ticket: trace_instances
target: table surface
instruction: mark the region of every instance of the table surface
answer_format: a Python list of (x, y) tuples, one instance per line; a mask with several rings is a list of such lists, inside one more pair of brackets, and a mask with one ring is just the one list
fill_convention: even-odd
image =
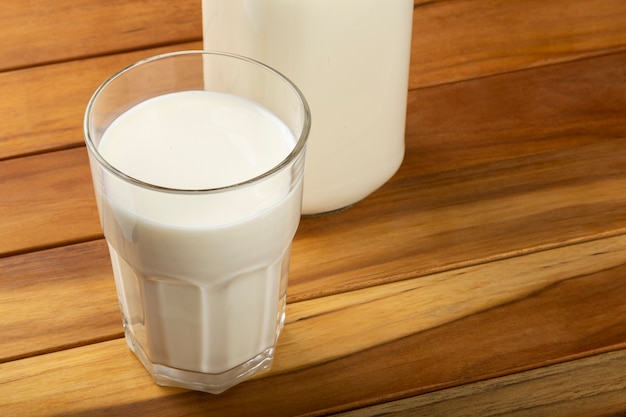
[(99, 224), (82, 135), (82, 116), (89, 96), (108, 75), (138, 59), (166, 51), (202, 48), (200, 0), (59, 0), (54, 2), (12, 1), (0, 7), (0, 408), (4, 416), (168, 415), (288, 416), (295, 415), (518, 416), (623, 415), (626, 411), (626, 24), (626, 3), (622, 0), (530, 0), (511, 2), (496, 0), (415, 1), (405, 161), (390, 182), (353, 208), (330, 216), (302, 219), (293, 247), (286, 323), (271, 371), (219, 395), (156, 386), (125, 345), (109, 259)]

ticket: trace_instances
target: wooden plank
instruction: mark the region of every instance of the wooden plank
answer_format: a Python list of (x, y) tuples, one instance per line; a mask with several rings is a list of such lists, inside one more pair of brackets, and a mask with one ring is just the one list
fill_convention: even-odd
[(91, 180), (86, 149), (83, 147), (1, 162), (0, 191), (0, 233), (3, 237), (0, 241), (0, 256), (7, 255), (96, 239), (102, 236)]
[[(192, 414), (213, 415), (228, 410), (230, 415), (317, 415), (343, 411), (515, 373), (582, 357), (626, 348), (626, 281), (622, 279), (626, 270), (626, 235), (614, 237), (465, 268), (424, 277), (288, 305), (286, 326), (280, 339), (273, 370), (218, 396), (182, 390), (156, 387), (121, 339), (94, 344), (0, 364), (0, 387), (3, 409), (8, 415), (151, 415)], [(78, 301), (70, 301), (62, 308), (69, 308)], [(282, 398), (268, 403), (266, 398)]]
[[(451, 186), (448, 180), (414, 192), (416, 199), (428, 203), (409, 216), (411, 200), (403, 197), (390, 205), (391, 195), (386, 195), (373, 201), (370, 206), (381, 208), (381, 212), (361, 218), (357, 215), (341, 214), (322, 218), (304, 219), (294, 242), (288, 299), (292, 302), (415, 277), (464, 265), (478, 264), (491, 260), (515, 256), (579, 240), (590, 240), (600, 235), (624, 233), (624, 196), (612, 190), (626, 189), (625, 179), (614, 180), (615, 168), (623, 162), (611, 160), (623, 144), (618, 143), (616, 147), (609, 147), (596, 156), (592, 147), (582, 148), (593, 163), (589, 166), (560, 165), (549, 171), (542, 170), (536, 175), (551, 179), (562, 188), (555, 189), (549, 184), (544, 189), (524, 191), (520, 197), (501, 198), (497, 196), (481, 199), (480, 188), (480, 182), (466, 181), (459, 185), (465, 192), (448, 196), (451, 200), (437, 205), (434, 198), (426, 200), (431, 192), (438, 198)], [(109, 297), (113, 293), (110, 264), (101, 260), (107, 258), (106, 245), (101, 241), (63, 248), (8, 258), (0, 262), (0, 270), (8, 283), (18, 279), (35, 287), (39, 281), (61, 274), (67, 274), (109, 286)], [(56, 341), (54, 336), (63, 334), (51, 326), (48, 332), (42, 332), (30, 353), (73, 341)], [(501, 178), (497, 182), (515, 190), (521, 186), (512, 178), (521, 171), (515, 166), (500, 173)], [(117, 332), (111, 330), (119, 320), (116, 308), (107, 315), (107, 328), (94, 337), (109, 338)], [(23, 346), (29, 343), (28, 338), (16, 336), (13, 347), (3, 347), (6, 356), (18, 355)], [(606, 172), (596, 171), (598, 181), (588, 183), (580, 178), (580, 170), (608, 168)], [(6, 318), (11, 316), (13, 302), (29, 298), (29, 294), (15, 294), (9, 291), (9, 300), (2, 304), (8, 308)], [(89, 317), (77, 316), (78, 321), (92, 321), (88, 310), (83, 310)], [(81, 292), (80, 288), (66, 290), (72, 293)], [(535, 160), (529, 163), (530, 168), (539, 165)], [(52, 273), (41, 272), (54, 267)], [(541, 165), (549, 165), (550, 161), (542, 161)], [(90, 186), (87, 178), (84, 188)], [(565, 243), (559, 239), (565, 235)], [(567, 160), (572, 158), (562, 155)]]
[(104, 239), (93, 242), (0, 259), (0, 362), (8, 361), (69, 347), (122, 337), (123, 332), (111, 266)]
[(588, 417), (615, 416), (626, 414), (626, 349), (548, 367), (431, 393), (407, 399), (339, 414), (335, 417), (372, 417), (381, 416), (390, 417), (433, 416), (460, 417), (464, 416), (549, 417), (584, 416)]
[(99, 85), (117, 71), (141, 59), (154, 55), (175, 50), (192, 49), (201, 49), (201, 41), (91, 59), (82, 60), (15, 71), (0, 73), (0, 96), (6, 98), (0, 102), (0, 118), (3, 128), (0, 134), (0, 160), (25, 155), (83, 145), (83, 130), (82, 125), (85, 108), (89, 99)]
[[(489, 0), (457, 0), (419, 4), (414, 13), (414, 20), (410, 83), (411, 89), (572, 60), (620, 50), (626, 48), (626, 26), (622, 25), (626, 11), (626, 3), (620, 0), (603, 0), (571, 2), (567, 0), (545, 2), (540, 0), (524, 3), (524, 9), (534, 13), (519, 12), (520, 3)], [(202, 41), (116, 56), (8, 72), (0, 75), (0, 96), (7, 98), (0, 103), (0, 115), (4, 127), (0, 139), (0, 159), (80, 144), (82, 135), (80, 125), (87, 100), (100, 82), (120, 68), (141, 58), (168, 50), (201, 48)], [(17, 2), (3, 12), (17, 15), (0, 17), (0, 22), (7, 20), (10, 26), (30, 27), (23, 22), (37, 5), (37, 19), (44, 19), (45, 23), (28, 32), (29, 42), (10, 42), (7, 54), (14, 53), (23, 60), (35, 59), (39, 54), (24, 52), (24, 45), (44, 51), (48, 54), (60, 54), (55, 60), (68, 59), (68, 45), (72, 45), (71, 53), (81, 55), (81, 46), (91, 46), (88, 40), (77, 46), (74, 38), (87, 39), (91, 36), (107, 36), (94, 42), (99, 47), (121, 50), (131, 48), (125, 42), (143, 41), (136, 48), (150, 46), (150, 36), (144, 30), (158, 30), (159, 36), (174, 36), (173, 40), (183, 41), (190, 35), (178, 26), (183, 20), (194, 21), (199, 17), (192, 2), (186, 1), (165, 7), (157, 2), (125, 5), (88, 2), (90, 6), (78, 5), (71, 14), (63, 13), (63, 19), (58, 16), (71, 0), (60, 2), (38, 5), (33, 2)], [(107, 17), (123, 9), (141, 7), (143, 24), (152, 19), (156, 22), (136, 31), (130, 30), (137, 25), (138, 13), (128, 13), (124, 19), (104, 19), (101, 24), (127, 26), (132, 36), (111, 36), (117, 29), (108, 26), (99, 31), (90, 26), (64, 24), (65, 19), (77, 18), (79, 22), (90, 22), (94, 17), (73, 14), (105, 12)], [(48, 34), (56, 31), (72, 31), (56, 38)], [(0, 36), (16, 36), (9, 30), (5, 30)], [(172, 16), (162, 12), (174, 8)], [(87, 30), (88, 34), (74, 33)], [(163, 21), (172, 18), (174, 22)], [(200, 39), (198, 32), (194, 37)]]
[(414, 17), (410, 88), (415, 88), (453, 82), (577, 59), (626, 49), (626, 3), (621, 0), (587, 0), (574, 2), (567, 0), (527, 0), (523, 2), (514, 2), (503, 0), (456, 0), (452, 1), (430, 1), (416, 5)]
[(378, 284), (390, 278), (409, 277), (503, 256), (510, 256), (579, 239), (589, 239), (608, 233), (621, 233), (626, 226), (626, 201), (618, 189), (625, 189), (626, 159), (626, 72), (626, 53), (455, 84), (411, 91), (407, 124), (406, 157), (400, 170), (389, 183), (350, 210), (330, 216), (303, 220), (294, 245), (291, 283), (297, 294), (327, 294), (328, 289), (339, 290)]
[[(327, 217), (303, 219), (293, 246), (290, 300), (296, 300), (422, 275), (436, 271), (537, 250), (571, 241), (592, 239), (601, 235), (621, 233), (624, 229), (626, 196), (613, 190), (626, 189), (626, 140), (613, 140), (500, 164), (489, 164), (428, 177), (417, 177), (391, 183), (353, 209)], [(6, 254), (101, 237), (84, 147), (66, 151), (3, 162), (6, 174), (0, 181), (3, 192), (0, 215), (4, 238), (1, 243)], [(586, 176), (593, 169), (594, 177)]]
[(626, 67), (626, 53), (618, 54), (469, 81), (412, 91), (409, 95), (406, 135), (407, 153), (420, 153), (420, 158), (406, 158), (402, 168), (402, 176), (418, 174), (423, 175), (508, 159), (512, 159), (591, 144), (599, 140), (626, 137), (626, 74), (622, 69)]
[(486, 165), (473, 169), (461, 169), (438, 175), (411, 178), (391, 183), (350, 211), (323, 218), (303, 220), (293, 245), (290, 284), (298, 296), (313, 297), (365, 287), (453, 268), (495, 260), (626, 231), (626, 196), (616, 191), (626, 189), (626, 140), (615, 140), (535, 157)]
[[(447, 169), (449, 165), (477, 161), (468, 158), (464, 147), (455, 146), (458, 141), (480, 141), (481, 152), (473, 154), (484, 158), (494, 158), (493, 150), (502, 152), (504, 142), (509, 149), (509, 155), (553, 149), (555, 135), (568, 135), (569, 144), (584, 143), (595, 139), (597, 130), (609, 128), (612, 135), (624, 134), (624, 126), (619, 122), (624, 116), (626, 105), (626, 76), (619, 70), (626, 65), (626, 53), (594, 59), (551, 67), (469, 82), (412, 91), (409, 97), (407, 131), (409, 145), (413, 136), (430, 147), (419, 149), (433, 157), (419, 160), (420, 168), (431, 162), (429, 168)], [(66, 147), (82, 145), (82, 118), (87, 101), (97, 86), (115, 71), (141, 58), (166, 51), (202, 47), (200, 42), (169, 47), (74, 62), (0, 74), (0, 96), (11, 98), (0, 102), (0, 115), (3, 125), (0, 141), (0, 159)], [(68, 83), (68, 72), (78, 79)]]
[(128, 50), (153, 47), (202, 39), (201, 4), (200, 0), (178, 0), (174, 2), (166, 0), (59, 0), (52, 2), (43, 2), (35, 0), (22, 0), (15, 2), (5, 2), (0, 9), (0, 44), (2, 48), (2, 58), (0, 62), (0, 71), (113, 53)]
[[(626, 74), (620, 71), (626, 64), (626, 53), (599, 59), (563, 64), (561, 68), (539, 69), (433, 88), (412, 91), (407, 134), (407, 154), (401, 170), (387, 185), (350, 210), (330, 216), (302, 220), (294, 245), (291, 283), (295, 300), (396, 280), (541, 249), (569, 241), (592, 239), (599, 236), (621, 233), (625, 226), (625, 195), (613, 191), (626, 188), (626, 124)], [(94, 239), (101, 236), (84, 147), (60, 152), (2, 161), (0, 183), (0, 228), (5, 238), (0, 242), (0, 253), (8, 254)]]
[[(622, 24), (625, 17), (626, 7), (621, 0), (551, 1), (532, 0), (522, 3), (493, 0), (416, 1), (415, 5), (411, 87), (427, 86), (590, 56), (623, 49), (626, 44), (626, 30)], [(146, 48), (201, 39), (201, 5), (199, 0), (169, 1), (112, 1), (65, 0), (47, 4), (31, 0), (11, 3), (0, 9), (0, 23), (4, 29), (0, 35), (0, 44), (4, 45), (0, 71), (134, 49)]]

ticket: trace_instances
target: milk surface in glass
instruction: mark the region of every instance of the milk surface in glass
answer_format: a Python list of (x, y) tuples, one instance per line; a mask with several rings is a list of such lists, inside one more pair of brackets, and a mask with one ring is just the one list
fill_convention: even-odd
[(257, 59), (279, 70), (300, 87), (309, 102), (314, 123), (308, 140), (304, 183), (302, 214), (318, 214), (339, 209), (360, 201), (386, 182), (397, 170), (404, 158), (404, 139), (413, 8), (414, 0), (203, 0), (204, 48), (208, 50), (228, 51)]
[[(222, 374), (272, 349), (283, 323), (290, 244), (298, 225), (302, 183), (292, 184), (290, 170), (284, 170), (256, 183), (226, 192), (186, 194), (138, 186), (104, 171), (99, 171), (103, 177), (94, 181), (104, 232), (108, 242), (129, 345), (154, 375), (158, 374), (160, 365), (184, 373)], [(185, 91), (158, 96), (141, 103), (124, 113), (107, 128), (98, 147), (101, 154), (111, 165), (128, 176), (147, 183), (174, 189), (197, 190), (220, 187), (242, 182), (268, 171), (282, 161), (294, 147), (295, 139), (288, 127), (266, 109), (248, 100), (227, 94), (202, 91)]]

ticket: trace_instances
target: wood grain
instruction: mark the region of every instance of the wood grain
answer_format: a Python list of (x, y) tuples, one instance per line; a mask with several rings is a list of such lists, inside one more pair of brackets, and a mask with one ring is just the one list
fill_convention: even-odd
[[(0, 135), (0, 159), (82, 144), (82, 115), (88, 98), (103, 80), (124, 66), (146, 56), (173, 50), (202, 48), (199, 0), (179, 1), (174, 5), (151, 2), (80, 2), (65, 0), (50, 5), (29, 1), (18, 9), (0, 8), (0, 23), (6, 22), (8, 29), (0, 32), (0, 36), (26, 37), (27, 41), (0, 43), (7, 46), (0, 70), (14, 67), (38, 65), (22, 71), (0, 72), (0, 96), (13, 98), (0, 102), (0, 112), (4, 127)], [(517, 3), (492, 0), (456, 0), (419, 3), (414, 12), (413, 39), (411, 57), (410, 88), (414, 89), (564, 62), (626, 49), (626, 28), (622, 23), (626, 16), (626, 4), (620, 0), (550, 1), (532, 0), (524, 4), (533, 13), (519, 13)], [(92, 59), (83, 58), (127, 50), (132, 48), (145, 48), (141, 51)], [(38, 66), (44, 62), (56, 62), (68, 59), (78, 60), (72, 63)], [(147, 48), (164, 43), (169, 46), (153, 49)], [(139, 10), (139, 13), (125, 13), (124, 10)], [(110, 36), (119, 32), (124, 36)], [(69, 25), (68, 21), (81, 23)]]
[[(200, 0), (182, 0), (174, 2), (166, 0), (58, 0), (54, 2), (43, 2), (35, 0), (23, 0), (15, 3), (5, 3), (0, 8), (0, 44), (2, 48), (0, 71), (22, 68), (135, 49), (141, 49), (201, 39), (202, 29)], [(68, 76), (68, 83), (73, 80)]]
[(414, 88), (441, 84), (552, 64), (626, 49), (626, 3), (620, 0), (587, 0), (574, 2), (567, 0), (526, 0), (522, 3), (503, 0), (454, 0), (450, 1), (430, 1), (416, 5), (414, 16), (410, 87)]
[[(551, 1), (531, 0), (524, 3), (525, 12), (521, 13), (515, 3), (498, 0), (416, 1), (412, 55), (412, 70), (411, 87), (432, 85), (573, 59), (623, 49), (626, 45), (626, 30), (621, 23), (626, 15), (626, 8), (621, 0)], [(64, 0), (48, 4), (30, 0), (20, 2), (20, 7), (0, 7), (0, 23), (5, 28), (0, 35), (0, 43), (5, 46), (0, 71), (123, 51), (200, 40), (202, 35), (200, 0), (181, 0), (174, 4), (163, 0), (148, 2), (119, 0), (112, 2), (78, 0)]]
[[(618, 306), (620, 301), (626, 302), (626, 294), (618, 289), (626, 286), (626, 282), (618, 278), (626, 269), (626, 236), (622, 235), (614, 238), (577, 245), (454, 270), (380, 286), (373, 286), (343, 294), (317, 298), (297, 303), (289, 311), (287, 322), (289, 326), (277, 351), (286, 363), (276, 363), (275, 371), (281, 372), (284, 368), (301, 368), (316, 363), (324, 363), (416, 334), (492, 310), (501, 309), (504, 316), (515, 303), (529, 303), (529, 299), (541, 298), (543, 293), (560, 293), (563, 298), (558, 304), (582, 299), (592, 293), (569, 294), (565, 288), (577, 286), (576, 281), (585, 281), (581, 277), (598, 273), (608, 280), (616, 280), (604, 288), (596, 288), (600, 300), (612, 287)], [(614, 321), (623, 333), (626, 329), (626, 321), (619, 324), (625, 316), (625, 305), (611, 312), (598, 311), (594, 314), (615, 314)], [(581, 311), (572, 311), (568, 315), (552, 319), (556, 323), (571, 324), (565, 317), (578, 315)], [(556, 327), (546, 338), (560, 340)], [(530, 339), (527, 343), (544, 343), (541, 337)], [(303, 342), (312, 349), (304, 351), (298, 348)], [(571, 322), (572, 330), (583, 324)], [(522, 317), (513, 315), (510, 323)], [(315, 361), (308, 359), (308, 354), (315, 355)], [(566, 337), (567, 329), (563, 328), (561, 336)], [(324, 341), (324, 345), (316, 345), (316, 341)], [(508, 317), (502, 316), (499, 320), (508, 321)], [(509, 329), (519, 328), (519, 324)], [(325, 345), (333, 347), (325, 350)]]
[(337, 414), (336, 417), (371, 417), (382, 416), (399, 417), (428, 416), (433, 417), (492, 416), (523, 417), (620, 416), (626, 408), (626, 349), (526, 372), (431, 393), (420, 396), (345, 413)]
[(273, 415), (418, 415), (605, 416), (625, 413), (626, 325), (626, 178), (626, 5), (622, 0), (542, 1), (508, 2), (504, 0), (415, 0), (405, 163), (391, 181), (352, 209), (329, 216), (303, 219), (293, 246), (286, 324), (272, 370), (219, 396), (156, 386), (123, 341), (112, 273), (95, 206), (81, 127), (85, 103), (98, 84), (121, 67), (154, 53), (201, 47), (201, 1), (62, 0), (48, 4), (29, 0), (0, 6), (0, 230), (0, 408), (5, 415), (78, 416), (115, 415)]
[(0, 259), (0, 357), (0, 362), (8, 361), (70, 347), (121, 337), (123, 332), (109, 256), (103, 239), (79, 245), (74, 245)]
[(102, 82), (119, 70), (141, 59), (158, 54), (176, 50), (201, 48), (202, 42), (195, 42), (132, 52), (20, 70), (0, 73), (0, 96), (12, 99), (0, 101), (0, 117), (3, 123), (3, 128), (0, 134), (0, 160), (83, 145), (83, 119), (88, 100)]
[(0, 233), (3, 237), (0, 241), (0, 255), (8, 255), (95, 239), (102, 237), (93, 191), (86, 150), (82, 147), (63, 151), (10, 160), (2, 161), (2, 174), (0, 178)]
[(500, 256), (510, 256), (572, 241), (623, 232), (626, 222), (624, 193), (614, 192), (626, 188), (626, 141), (626, 73), (618, 69), (626, 67), (626, 55), (620, 54), (599, 59), (578, 61), (542, 69), (536, 69), (411, 92), (407, 124), (406, 156), (400, 171), (385, 186), (350, 210), (330, 216), (303, 220), (294, 244), (291, 285), (294, 298), (306, 293), (308, 297), (372, 285), (391, 279), (414, 276), (470, 263), (486, 262)]
[(405, 159), (400, 175), (423, 175), (508, 159), (512, 159), (591, 144), (598, 141), (626, 137), (626, 70), (626, 54), (621, 53), (474, 80), (412, 91), (409, 95), (407, 126), (407, 153), (418, 153), (421, 157)]
[[(626, 141), (616, 140), (582, 147), (573, 152), (560, 151), (537, 157), (454, 171), (432, 177), (417, 177), (390, 184), (352, 210), (326, 218), (302, 221), (293, 247), (291, 288), (310, 297), (375, 285), (392, 280), (417, 276), (460, 266), (485, 262), (566, 244), (624, 232), (626, 223), (626, 196), (616, 190), (626, 189), (626, 178), (623, 171), (626, 161), (622, 156)], [(586, 174), (594, 169), (593, 178)]]
[[(302, 220), (294, 245), (290, 296), (292, 301), (422, 275), (459, 266), (524, 253), (563, 243), (619, 233), (626, 227), (626, 214), (623, 209), (626, 195), (612, 191), (626, 188), (626, 124), (626, 74), (614, 70), (626, 64), (626, 53), (597, 59), (585, 60), (546, 69), (538, 69), (411, 92), (407, 126), (407, 154), (401, 170), (388, 184), (352, 209), (336, 215)], [(5, 237), (0, 243), (0, 253), (11, 254), (101, 237), (84, 147), (57, 152), (4, 161), (0, 181), (0, 228)]]
[[(0, 387), (4, 396), (4, 410), (10, 414), (118, 415), (132, 413), (144, 415), (195, 414), (209, 415), (228, 409), (230, 415), (317, 415), (342, 411), (505, 375), (595, 354), (626, 348), (626, 281), (621, 279), (626, 271), (626, 234), (444, 273), (288, 305), (287, 322), (277, 350), (275, 365), (270, 372), (218, 396), (156, 386), (120, 339), (0, 364)], [(282, 398), (268, 403), (263, 398)], [(75, 302), (70, 302), (63, 308), (71, 308)]]

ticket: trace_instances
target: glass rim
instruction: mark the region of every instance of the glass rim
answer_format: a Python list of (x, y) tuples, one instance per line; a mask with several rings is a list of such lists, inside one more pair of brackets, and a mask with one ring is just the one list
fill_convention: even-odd
[[(237, 54), (219, 51), (201, 50), (184, 50), (160, 54), (139, 60), (127, 66), (116, 72), (99, 85), (88, 101), (83, 120), (83, 131), (85, 143), (89, 152), (104, 169), (120, 179), (144, 188), (156, 191), (183, 194), (199, 194), (223, 192), (236, 189), (256, 183), (268, 177), (281, 170), (301, 155), (304, 150), (311, 127), (311, 117), (310, 108), (302, 91), (287, 77), (277, 70), (257, 60)], [(137, 179), (127, 174), (110, 164), (102, 155), (95, 144), (91, 134), (92, 125), (91, 120), (94, 105), (107, 86), (111, 84), (122, 75), (140, 66), (153, 62), (165, 59), (194, 55), (200, 56), (205, 55), (221, 56), (250, 63), (276, 76), (285, 82), (295, 94), (302, 106), (304, 118), (302, 128), (293, 148), (278, 164), (258, 175), (243, 181), (223, 186), (198, 189), (185, 189), (162, 186)]]

